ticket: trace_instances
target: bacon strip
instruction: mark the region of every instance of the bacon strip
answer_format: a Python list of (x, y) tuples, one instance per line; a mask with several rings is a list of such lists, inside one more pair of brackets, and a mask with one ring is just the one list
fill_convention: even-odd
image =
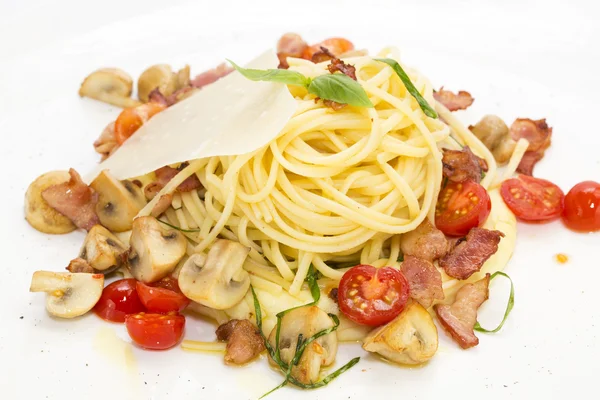
[(400, 246), (402, 251), (405, 256), (414, 256), (427, 261), (433, 261), (445, 255), (448, 250), (448, 242), (444, 234), (429, 222), (426, 218), (415, 230), (406, 233), (401, 236)]
[(501, 239), (504, 235), (501, 231), (489, 230), (482, 228), (474, 228), (470, 230), (465, 239), (458, 240), (454, 248), (446, 255), (440, 259), (439, 264), (445, 271), (447, 275), (462, 280), (467, 279), (474, 273), (479, 271), (486, 260), (490, 258), (498, 249), (498, 245)]
[(301, 58), (303, 53), (308, 46), (308, 44), (303, 40), (301, 36), (295, 33), (285, 33), (279, 40), (277, 44), (277, 55), (280, 62), (278, 69), (286, 69), (290, 67), (287, 63), (287, 57)]
[(357, 80), (356, 73), (356, 68), (352, 65), (347, 64), (343, 61), (337, 58), (333, 58), (327, 68), (332, 75), (336, 72), (340, 72), (347, 76), (356, 81)]
[(551, 144), (552, 128), (548, 126), (545, 119), (536, 120), (517, 118), (510, 127), (510, 133), (513, 140), (517, 141), (522, 138), (527, 139), (529, 143), (528, 149), (517, 169), (517, 172), (531, 176), (535, 165), (539, 161), (543, 158), (545, 151)]
[(72, 167), (69, 171), (70, 179), (68, 182), (50, 186), (42, 192), (42, 197), (51, 207), (71, 220), (77, 227), (89, 230), (95, 225), (100, 223), (95, 210), (97, 199), (93, 190), (82, 181), (80, 176)]
[(401, 266), (401, 271), (408, 281), (410, 289), (410, 296), (421, 304), (423, 307), (428, 308), (433, 304), (434, 300), (444, 300), (444, 294), (442, 284), (441, 274), (430, 261), (411, 256), (406, 256)]
[(223, 63), (214, 68), (206, 71), (198, 75), (190, 81), (190, 85), (195, 88), (201, 88), (205, 86), (215, 82), (221, 78), (231, 73), (234, 69), (228, 65)]
[(247, 363), (259, 355), (265, 348), (264, 342), (256, 327), (248, 320), (241, 320), (233, 319), (219, 326), (216, 331), (217, 339), (223, 341), (227, 341), (225, 360), (226, 363), (239, 365)]
[(93, 144), (96, 152), (102, 155), (101, 161), (103, 161), (115, 152), (119, 147), (119, 145), (115, 137), (114, 128), (115, 122), (113, 121), (107, 125), (103, 131), (98, 139)]
[[(183, 169), (187, 166), (187, 163), (182, 163), (178, 169), (172, 168), (168, 166), (162, 167), (155, 171), (158, 183), (162, 186), (161, 189)], [(194, 174), (184, 180), (177, 188), (178, 191), (183, 192), (187, 192), (202, 187), (202, 186), (197, 176)]]
[(442, 325), (447, 332), (464, 350), (475, 346), (479, 343), (479, 339), (475, 336), (473, 328), (477, 320), (477, 311), (481, 304), (487, 300), (489, 296), (489, 290), (490, 274), (486, 274), (484, 278), (474, 283), (469, 283), (460, 288), (456, 295), (455, 301), (450, 305), (435, 305), (434, 309)]
[(435, 91), (433, 95), (436, 100), (441, 103), (450, 111), (465, 110), (473, 103), (474, 99), (469, 92), (463, 91), (459, 91), (458, 94), (454, 94), (453, 92), (445, 90), (441, 87), (439, 91)]
[(488, 167), (486, 161), (474, 154), (467, 145), (461, 150), (455, 150), (443, 149), (443, 156), (442, 160), (443, 166), (443, 174), (451, 181), (460, 183), (469, 180), (476, 182), (480, 182), (482, 177), (482, 171), (487, 171)]
[(66, 269), (72, 273), (95, 273), (95, 271), (93, 267), (84, 259), (80, 258), (76, 258), (72, 260), (71, 260), (67, 268)]

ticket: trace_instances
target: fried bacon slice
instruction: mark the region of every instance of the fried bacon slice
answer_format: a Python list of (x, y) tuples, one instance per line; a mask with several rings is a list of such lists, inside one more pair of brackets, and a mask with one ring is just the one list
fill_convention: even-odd
[(489, 298), (489, 290), (490, 274), (486, 274), (484, 278), (473, 283), (466, 284), (459, 289), (456, 295), (455, 301), (450, 305), (435, 305), (434, 309), (442, 325), (446, 331), (464, 350), (475, 346), (479, 343), (479, 339), (475, 336), (473, 328), (477, 320), (477, 309)]
[(501, 239), (504, 235), (501, 231), (489, 230), (482, 228), (472, 228), (464, 239), (459, 239), (453, 249), (446, 255), (439, 260), (439, 265), (443, 268), (447, 275), (460, 280), (468, 279), (472, 274), (479, 271), (483, 265), (498, 249), (498, 245)]
[(510, 133), (513, 140), (517, 141), (522, 138), (529, 140), (529, 146), (522, 160), (517, 168), (517, 172), (531, 176), (535, 165), (539, 161), (543, 158), (545, 151), (551, 144), (552, 128), (548, 126), (545, 119), (534, 120), (523, 118), (517, 118), (510, 127)]
[(474, 99), (469, 92), (464, 91), (460, 91), (456, 94), (441, 87), (440, 90), (433, 93), (433, 97), (439, 102), (443, 104), (449, 111), (465, 110), (473, 103)]
[(205, 86), (215, 82), (231, 73), (234, 69), (230, 66), (224, 63), (220, 63), (217, 67), (206, 71), (198, 75), (190, 81), (190, 86), (194, 88), (201, 88)]
[(66, 269), (72, 273), (95, 273), (95, 271), (93, 267), (84, 259), (80, 258), (76, 258), (72, 260), (71, 260), (67, 268)]
[(97, 197), (92, 189), (82, 181), (81, 177), (72, 167), (69, 171), (70, 181), (50, 186), (42, 192), (42, 196), (47, 203), (54, 209), (68, 218), (79, 228), (89, 230), (95, 225), (100, 223), (95, 210), (95, 206), (97, 202)]
[(223, 341), (227, 341), (225, 357), (225, 363), (230, 364), (240, 365), (246, 363), (258, 356), (261, 352), (265, 350), (265, 346), (262, 337), (256, 327), (248, 320), (243, 320), (233, 319), (219, 326), (216, 331), (217, 339)]
[(311, 60), (314, 64), (319, 63), (335, 59), (337, 57), (329, 51), (326, 47), (320, 46), (320, 50), (316, 52), (312, 55)]
[(423, 307), (428, 308), (433, 304), (434, 300), (444, 300), (444, 295), (441, 274), (433, 264), (429, 261), (425, 260), (410, 255), (406, 256), (401, 266), (401, 271), (408, 281), (410, 289), (410, 296), (421, 304)]
[(301, 58), (305, 50), (309, 45), (303, 40), (301, 36), (295, 33), (285, 33), (279, 40), (277, 44), (277, 55), (280, 62), (278, 68), (281, 69), (286, 69), (290, 67), (287, 63), (287, 57)]
[(480, 183), (483, 171), (488, 171), (488, 167), (486, 161), (474, 154), (467, 145), (461, 150), (455, 150), (443, 149), (443, 156), (442, 160), (443, 168), (443, 174), (451, 181), (461, 183), (469, 180)]
[[(160, 168), (154, 172), (157, 178), (157, 183), (161, 185), (161, 189), (182, 170), (189, 164), (184, 162), (178, 168), (174, 168), (167, 166)], [(188, 192), (192, 190), (200, 188), (202, 186), (198, 178), (195, 174), (193, 174), (184, 180), (177, 188), (178, 191), (183, 192)]]
[(98, 139), (93, 144), (96, 152), (102, 155), (101, 161), (103, 161), (115, 152), (119, 147), (119, 145), (115, 137), (114, 127), (115, 123), (114, 121), (107, 125), (103, 131)]
[(343, 61), (337, 58), (333, 58), (327, 68), (332, 75), (336, 72), (340, 72), (347, 76), (356, 81), (357, 80), (356, 73), (356, 68), (352, 65), (347, 64)]
[(433, 261), (445, 255), (448, 250), (448, 242), (444, 234), (439, 230), (426, 218), (415, 230), (406, 233), (401, 236), (400, 243), (401, 250), (405, 256), (414, 256), (427, 261)]

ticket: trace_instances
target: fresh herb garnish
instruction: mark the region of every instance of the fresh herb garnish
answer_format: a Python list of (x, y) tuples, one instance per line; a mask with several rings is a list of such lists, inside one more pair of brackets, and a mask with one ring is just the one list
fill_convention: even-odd
[(401, 252), (400, 252), (397, 259), (397, 262), (404, 262), (404, 254)]
[(392, 68), (403, 82), (407, 90), (415, 99), (418, 103), (423, 112), (428, 116), (432, 118), (438, 118), (438, 114), (428, 103), (422, 96), (418, 91), (411, 81), (409, 77), (397, 61), (387, 58), (378, 58), (374, 60), (388, 64)]
[(319, 279), (320, 275), (319, 271), (311, 264), (305, 280), (308, 284), (311, 294), (313, 298), (313, 303), (316, 304), (320, 299), (321, 292), (317, 281)]
[(262, 314), (259, 301), (253, 287), (251, 285), (251, 291), (254, 303), (256, 322), (259, 332), (263, 339), (266, 348), (270, 356), (279, 367), (285, 376), (284, 381), (279, 385), (263, 395), (260, 399), (287, 385), (289, 383), (304, 389), (313, 389), (325, 386), (331, 381), (356, 364), (361, 359), (358, 357), (354, 358), (344, 365), (318, 382), (310, 384), (305, 384), (297, 380), (291, 375), (293, 367), (298, 364), (307, 346), (315, 340), (319, 338), (335, 331), (339, 326), (339, 320), (335, 314), (328, 314), (335, 324), (331, 327), (320, 331), (305, 340), (301, 333), (298, 337), (295, 353), (289, 364), (284, 362), (280, 356), (280, 351), (279, 347), (281, 324), (283, 316), (289, 312), (298, 308), (315, 305), (318, 301), (320, 297), (320, 293), (317, 295), (313, 288), (316, 284), (315, 273), (306, 277), (313, 297), (313, 302), (309, 303), (305, 305), (285, 310), (277, 314), (276, 335), (276, 344), (274, 349), (262, 330)]
[(158, 221), (172, 228), (182, 232), (189, 233), (194, 233), (199, 232), (202, 230), (200, 229), (183, 229), (181, 228), (166, 222), (160, 219), (158, 219)]
[(483, 328), (477, 321), (473, 329), (480, 332), (489, 333), (493, 333), (497, 332), (502, 328), (514, 306), (514, 285), (512, 280), (505, 272), (498, 271), (490, 276), (490, 281), (499, 275), (508, 278), (511, 284), (510, 295), (507, 304), (506, 310), (502, 321), (496, 328), (492, 330), (488, 330)]
[(308, 92), (322, 99), (334, 101), (343, 104), (359, 107), (365, 107), (372, 108), (373, 105), (367, 94), (358, 82), (343, 74), (338, 73), (319, 76), (313, 79), (309, 78), (298, 72), (294, 71), (279, 69), (269, 69), (265, 70), (253, 69), (247, 69), (239, 66), (230, 60), (228, 60), (237, 71), (241, 73), (244, 77), (253, 81), (269, 81), (305, 87)]

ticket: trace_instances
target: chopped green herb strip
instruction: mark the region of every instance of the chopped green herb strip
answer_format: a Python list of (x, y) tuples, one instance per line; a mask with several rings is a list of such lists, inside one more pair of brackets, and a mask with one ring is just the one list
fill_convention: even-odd
[(359, 107), (365, 107), (370, 108), (374, 107), (367, 94), (358, 82), (343, 74), (335, 73), (337, 74), (322, 75), (315, 78), (308, 86), (308, 92), (317, 96), (323, 99), (334, 101), (338, 103)]
[(306, 77), (299, 72), (283, 69), (269, 69), (265, 70), (251, 69), (247, 69), (239, 66), (231, 60), (226, 60), (231, 63), (233, 67), (245, 77), (250, 80), (255, 81), (269, 81), (282, 83), (291, 85), (295, 85), (308, 87), (312, 79)]
[(403, 262), (404, 260), (404, 254), (402, 253), (400, 253), (397, 259), (397, 262)]
[(291, 374), (293, 366), (298, 364), (307, 346), (315, 340), (330, 333), (334, 332), (338, 328), (340, 323), (338, 317), (334, 314), (328, 314), (335, 324), (331, 327), (320, 331), (305, 340), (301, 334), (298, 337), (295, 354), (289, 364), (281, 360), (279, 346), (282, 317), (287, 313), (297, 308), (314, 305), (318, 300), (313, 296), (314, 301), (308, 304), (283, 311), (277, 314), (276, 337), (275, 350), (262, 331), (262, 313), (259, 300), (253, 287), (250, 287), (253, 298), (257, 326), (265, 344), (268, 353), (285, 375), (284, 381), (279, 385), (260, 397), (261, 399), (290, 383), (298, 387), (305, 389), (313, 389), (325, 386), (334, 379), (352, 367), (360, 361), (360, 357), (356, 357), (340, 368), (327, 376), (320, 381), (312, 384), (305, 384), (295, 379)]
[(438, 114), (427, 102), (418, 91), (411, 81), (406, 73), (397, 61), (388, 58), (380, 59), (379, 58), (374, 60), (389, 64), (402, 81), (408, 91), (415, 99), (418, 103), (423, 112), (428, 116), (432, 118), (438, 118)]
[(306, 278), (306, 283), (307, 281), (312, 296), (315, 304), (320, 300), (320, 296), (321, 292), (317, 282), (320, 276), (319, 271), (311, 264), (308, 272)]
[(498, 271), (490, 276), (490, 281), (496, 277), (496, 276), (500, 275), (510, 280), (511, 285), (510, 294), (507, 304), (506, 310), (502, 321), (496, 328), (492, 330), (488, 330), (483, 327), (477, 321), (473, 329), (480, 332), (489, 333), (496, 333), (502, 328), (514, 306), (514, 285), (512, 280), (505, 272)]
[(181, 228), (166, 222), (162, 220), (158, 219), (158, 221), (170, 227), (179, 231), (187, 233), (191, 233), (200, 232), (200, 229), (183, 229)]

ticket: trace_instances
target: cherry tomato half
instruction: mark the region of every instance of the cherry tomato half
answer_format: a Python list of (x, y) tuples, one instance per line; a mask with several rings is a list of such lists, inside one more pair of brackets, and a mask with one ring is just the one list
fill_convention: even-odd
[(125, 322), (125, 317), (129, 314), (133, 314), (145, 311), (144, 306), (141, 301), (136, 290), (136, 279), (124, 279), (113, 282), (104, 288), (101, 296), (94, 308), (95, 313), (103, 319), (114, 322)]
[(181, 293), (177, 281), (171, 277), (167, 277), (151, 284), (147, 284), (138, 281), (136, 286), (139, 297), (146, 309), (151, 312), (162, 313), (166, 313), (174, 311), (178, 312), (183, 310), (189, 304), (190, 300)]
[(593, 181), (584, 181), (574, 186), (566, 195), (564, 201), (564, 210), (562, 216), (564, 222), (567, 227), (574, 230), (588, 232), (600, 230), (600, 184)]
[(402, 312), (409, 298), (409, 284), (403, 274), (397, 269), (390, 267), (376, 268), (369, 265), (358, 265), (348, 270), (342, 277), (338, 290), (338, 300), (340, 309), (345, 316), (357, 323), (372, 326), (382, 325), (390, 321)]
[(435, 216), (435, 223), (437, 228), (447, 235), (452, 236), (465, 236), (471, 229), (482, 225), (490, 214), (491, 208), (491, 202), (488, 192), (479, 184), (472, 181), (461, 182), (463, 183), (450, 182), (441, 190), (436, 207)]
[(137, 314), (128, 315), (125, 320), (125, 324), (129, 334), (133, 341), (141, 347), (154, 350), (164, 350), (175, 346), (182, 338), (185, 325), (185, 317), (176, 313), (170, 313), (166, 315), (160, 314), (152, 314), (141, 313)]
[(126, 140), (136, 132), (142, 125), (156, 114), (165, 109), (165, 105), (150, 102), (136, 107), (126, 108), (120, 113), (115, 122), (114, 128), (115, 138), (119, 145), (123, 144)]
[(333, 55), (338, 57), (345, 53), (354, 49), (353, 43), (346, 39), (342, 38), (330, 38), (323, 41), (313, 45), (306, 48), (303, 53), (302, 58), (309, 60), (311, 60), (313, 55), (321, 50), (320, 48), (321, 46), (327, 48)]
[(546, 180), (524, 175), (519, 175), (518, 178), (514, 178), (504, 181), (501, 186), (500, 193), (504, 201), (509, 208), (519, 220), (530, 222), (539, 222), (552, 220), (560, 216), (563, 209), (563, 204), (564, 194), (558, 186)]

